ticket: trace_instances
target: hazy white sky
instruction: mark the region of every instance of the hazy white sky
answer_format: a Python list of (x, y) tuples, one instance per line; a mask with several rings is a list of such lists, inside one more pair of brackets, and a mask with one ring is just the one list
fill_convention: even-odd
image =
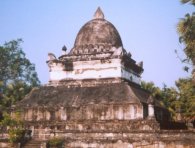
[(24, 40), (22, 47), (27, 56), (36, 66), (36, 70), (43, 85), (48, 82), (49, 76), (48, 69), (46, 63), (48, 52), (52, 52), (57, 56), (61, 56), (61, 49), (63, 45), (66, 45), (69, 51), (73, 47), (76, 36), (79, 30), (85, 23), (93, 18), (93, 15), (99, 5), (102, 9), (106, 19), (112, 23), (118, 30), (123, 42), (124, 48), (132, 53), (132, 58), (138, 62), (140, 61), (144, 61), (144, 72), (142, 75), (142, 79), (146, 81), (153, 81), (158, 86), (162, 86), (163, 82), (169, 86), (174, 86), (174, 81), (181, 77), (189, 75), (183, 71), (181, 62), (176, 57), (174, 51), (175, 49), (180, 50), (180, 55), (183, 55), (181, 46), (178, 41), (178, 35), (176, 31), (176, 27), (177, 23), (186, 13), (194, 11), (194, 7), (187, 5), (181, 5), (179, 0), (136, 0), (77, 0), (32, 0), (0, 0), (0, 44), (2, 45), (5, 41), (9, 41), (14, 39), (21, 38)]

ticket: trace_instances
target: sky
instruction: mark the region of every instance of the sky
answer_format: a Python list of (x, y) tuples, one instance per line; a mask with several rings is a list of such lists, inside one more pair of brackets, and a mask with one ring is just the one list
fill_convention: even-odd
[(184, 55), (182, 51), (183, 46), (179, 43), (176, 28), (178, 21), (187, 13), (194, 11), (194, 7), (190, 5), (183, 5), (177, 0), (133, 0), (62, 0), (0, 0), (0, 45), (3, 45), (6, 41), (10, 41), (15, 39), (22, 38), (23, 40), (22, 47), (28, 59), (35, 64), (38, 76), (42, 84), (46, 84), (49, 79), (49, 71), (46, 63), (48, 53), (54, 53), (58, 58), (61, 54), (62, 46), (66, 45), (68, 52), (73, 47), (76, 36), (81, 27), (88, 21), (92, 19), (95, 11), (100, 6), (105, 15), (105, 19), (111, 22), (117, 29), (121, 37), (125, 49), (132, 54), (132, 58), (138, 62), (143, 61), (144, 65), (144, 71), (141, 79), (148, 82), (153, 81), (157, 86), (161, 87), (165, 84), (170, 87), (175, 85), (175, 80), (181, 77), (185, 77), (189, 75), (189, 73), (184, 72), (182, 68), (183, 66), (174, 51), (175, 49), (179, 51), (179, 54), (182, 58)]

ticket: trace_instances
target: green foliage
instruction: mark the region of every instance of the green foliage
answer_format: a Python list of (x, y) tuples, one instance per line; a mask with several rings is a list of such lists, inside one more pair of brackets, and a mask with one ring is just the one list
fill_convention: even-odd
[(150, 92), (152, 96), (159, 100), (161, 100), (161, 91), (159, 87), (156, 87), (154, 83), (152, 82), (148, 82), (142, 81), (141, 83), (141, 87), (146, 90)]
[[(192, 63), (193, 66), (192, 77), (187, 79), (180, 79), (176, 82), (177, 90), (177, 97), (174, 99), (176, 100), (175, 103), (171, 103), (172, 105), (170, 109), (179, 108), (182, 115), (182, 119), (185, 120), (195, 120), (195, 12), (191, 13), (193, 14), (186, 14), (185, 17), (180, 20), (177, 26), (177, 30), (179, 34), (180, 37), (179, 38), (180, 43), (183, 43), (185, 46), (183, 50), (186, 55), (187, 58), (181, 61), (184, 63)], [(186, 4), (184, 3), (189, 3), (195, 6), (195, 0), (181, 0), (181, 3)], [(188, 71), (190, 69), (189, 68), (185, 66), (184, 69), (184, 70)]]
[(17, 40), (15, 40), (8, 42), (7, 42), (2, 46), (0, 46), (0, 68), (1, 66), (0, 75), (0, 107), (9, 107), (14, 104), (18, 101), (24, 98), (24, 97), (33, 87), (41, 85), (40, 84), (40, 82), (37, 76), (37, 74), (35, 70), (35, 66), (25, 57), (25, 53), (23, 52), (21, 47), (20, 45), (22, 42), (21, 38)]
[(17, 125), (17, 121), (12, 119), (11, 118), (9, 114), (5, 113), (4, 112), (3, 119), (2, 121), (1, 119), (0, 125), (3, 126), (8, 126), (12, 127), (16, 125)]
[(189, 2), (193, 5), (195, 5), (195, 0), (181, 0), (181, 4), (182, 2), (184, 4)]
[(0, 73), (0, 80), (3, 81), (3, 84), (8, 84), (6, 83), (14, 82), (20, 80), (22, 80), (32, 85), (37, 85), (37, 83), (39, 83), (35, 69), (34, 65), (25, 57), (25, 54), (20, 46), (20, 45), (22, 42), (21, 38), (17, 40), (15, 40), (8, 42), (5, 43), (4, 46), (0, 46), (0, 58), (1, 56), (0, 63), (1, 70)]
[(179, 79), (176, 83), (177, 89), (178, 87), (179, 96), (179, 100), (181, 105), (180, 107), (182, 115), (184, 120), (194, 120), (195, 118), (195, 88), (192, 83), (191, 80), (192, 79)]
[(181, 103), (179, 99), (179, 92), (174, 88), (173, 87), (169, 88), (165, 85), (164, 86), (161, 91), (161, 94), (162, 100), (165, 106), (169, 111), (171, 114), (173, 120), (176, 120), (177, 114), (178, 111), (179, 113)]
[(1, 105), (4, 106), (8, 107), (12, 105), (13, 104), (14, 104), (18, 101), (19, 101), (24, 98), (24, 97), (32, 88), (32, 86), (30, 86), (24, 82), (22, 81), (16, 81), (13, 83), (9, 83), (5, 88), (3, 92), (3, 99), (0, 100)]
[(177, 120), (177, 113), (181, 113), (182, 120), (189, 121), (191, 121), (195, 119), (195, 87), (194, 87), (190, 78), (185, 78), (187, 79), (180, 79), (177, 81), (176, 82), (176, 88), (170, 87), (172, 88), (168, 88), (166, 85), (161, 89), (155, 86), (153, 82), (142, 82), (141, 85), (142, 88), (147, 90), (152, 93), (153, 97), (157, 98), (158, 100), (162, 102), (162, 104), (170, 111), (173, 120)]
[(11, 143), (15, 143), (23, 141), (21, 140), (24, 139), (25, 131), (24, 129), (17, 128), (15, 129), (10, 129), (8, 132), (9, 136), (9, 140)]
[(10, 118), (12, 117), (8, 114), (6, 113), (4, 113), (3, 118), (3, 120), (1, 120), (0, 125), (2, 127), (6, 127), (8, 131), (9, 139), (10, 142), (13, 143), (21, 142), (24, 138), (25, 133), (25, 129), (23, 127), (23, 123), (20, 118), (20, 114), (18, 113), (15, 114), (14, 118)]
[[(152, 93), (153, 97), (154, 97), (163, 102), (164, 106), (169, 110), (172, 116), (173, 120), (177, 120), (177, 113), (180, 112), (181, 114), (182, 120), (189, 121), (195, 120), (195, 84), (194, 86), (195, 80), (195, 69), (193, 69), (193, 71), (192, 78), (187, 78), (179, 79), (176, 83), (176, 88), (173, 87), (169, 88), (166, 85), (161, 89), (155, 86), (153, 82), (142, 82), (141, 85), (142, 88), (147, 90)], [(184, 52), (185, 53), (187, 58), (185, 59), (180, 59), (183, 63), (192, 64), (195, 68), (195, 13), (190, 14), (192, 15), (186, 13), (185, 18), (181, 19), (179, 23), (178, 22), (177, 30), (180, 36), (179, 39), (180, 43), (184, 44), (185, 45)], [(195, 6), (195, 0), (181, 0), (182, 4), (188, 3), (188, 2)], [(184, 68), (185, 72), (189, 70), (189, 67), (185, 66)], [(177, 51), (175, 51), (176, 53), (177, 55)]]
[(57, 137), (53, 137), (55, 138), (51, 138), (48, 142), (49, 148), (50, 146), (61, 147), (64, 141), (64, 139)]
[[(195, 12), (191, 13), (193, 14), (186, 14), (185, 17), (180, 20), (177, 26), (177, 30), (179, 34), (180, 37), (179, 38), (180, 43), (183, 43), (185, 46), (183, 50), (186, 55), (187, 58), (181, 61), (184, 63), (189, 63), (193, 65), (192, 76), (192, 81), (195, 85)], [(194, 6), (195, 6), (195, 0), (182, 0), (180, 1), (184, 4), (189, 2), (190, 3)], [(189, 68), (185, 66), (184, 70), (188, 71)]]
[(185, 18), (181, 19), (179, 23), (178, 22), (177, 30), (180, 36), (180, 42), (185, 44), (185, 46), (184, 51), (186, 55), (188, 60), (192, 61), (193, 64), (195, 64), (195, 14), (193, 13), (192, 15), (188, 14), (186, 14)]

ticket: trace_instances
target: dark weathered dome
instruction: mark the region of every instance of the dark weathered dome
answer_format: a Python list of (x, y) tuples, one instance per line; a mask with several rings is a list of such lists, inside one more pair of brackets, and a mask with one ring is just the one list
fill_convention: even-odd
[(100, 8), (99, 7), (94, 16), (94, 19), (86, 23), (80, 30), (76, 38), (74, 46), (74, 49), (76, 49), (82, 46), (91, 45), (107, 45), (116, 47), (120, 47), (122, 46), (122, 42), (119, 34), (117, 30), (114, 26), (113, 24), (104, 19), (104, 16)]

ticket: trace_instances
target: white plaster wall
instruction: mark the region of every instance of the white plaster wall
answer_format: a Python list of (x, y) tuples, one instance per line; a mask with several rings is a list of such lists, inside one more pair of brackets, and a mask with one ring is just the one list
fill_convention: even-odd
[(124, 115), (123, 108), (122, 106), (118, 106), (117, 109), (115, 107), (114, 112), (114, 119), (119, 119), (120, 120), (124, 119)]
[(130, 110), (129, 108), (130, 115), (130, 119), (135, 119), (136, 117), (135, 113), (135, 109), (133, 105), (130, 105)]
[(60, 110), (60, 119), (63, 120), (67, 120), (66, 109), (62, 108)]
[(124, 113), (124, 118), (125, 120), (134, 119), (137, 117), (137, 112), (135, 110), (135, 105), (131, 104), (129, 104), (126, 108), (125, 106)]
[(43, 120), (43, 112), (38, 109), (37, 117), (37, 121), (41, 120), (42, 118)]
[(25, 114), (25, 120), (30, 121), (32, 121), (32, 117), (33, 113), (32, 109), (28, 109), (28, 110)]
[(51, 116), (49, 111), (45, 111), (45, 118), (46, 120), (50, 120)]
[(131, 81), (138, 84), (141, 84), (141, 78), (137, 76), (131, 72), (124, 69), (126, 68), (122, 67), (121, 70), (121, 77), (123, 78)]
[[(115, 142), (110, 143), (112, 142), (102, 143), (95, 142), (91, 143), (90, 142), (86, 143), (88, 142), (84, 142), (78, 141), (69, 143), (67, 146), (70, 147), (75, 147), (90, 148), (133, 148), (133, 144), (127, 142), (123, 142), (120, 140), (118, 140), (118, 141), (114, 143)], [(104, 134), (102, 137), (109, 139), (114, 137), (115, 136), (111, 133), (107, 134)]]
[(84, 118), (89, 119), (93, 119), (93, 115), (94, 113), (92, 107), (93, 106), (86, 106), (85, 114)]
[(107, 111), (106, 110), (104, 119), (106, 120), (110, 120), (114, 118), (113, 115), (114, 117), (114, 112), (113, 114), (114, 110), (113, 112), (113, 106), (111, 105), (109, 105)]
[(121, 68), (120, 59), (113, 59), (109, 61), (101, 62), (100, 60), (88, 61), (77, 61), (73, 63), (73, 71), (64, 71), (63, 69), (63, 65), (59, 64), (54, 64), (56, 65), (51, 67), (50, 76), (50, 80), (53, 81), (58, 81), (64, 79), (87, 79), (108, 78), (117, 77), (121, 77)]
[(113, 78), (120, 77), (131, 81), (138, 84), (141, 84), (141, 78), (136, 75), (130, 70), (124, 69), (126, 68), (122, 65), (121, 64), (121, 59), (111, 59), (103, 61), (99, 60), (83, 61), (77, 61), (73, 62), (73, 71), (65, 71), (64, 69), (64, 65), (60, 64), (62, 63), (55, 64), (57, 63), (53, 63), (50, 68), (50, 80), (53, 81), (57, 81), (65, 79), (81, 79), (89, 79), (108, 78)]
[(154, 106), (150, 104), (148, 106), (148, 116), (150, 117), (154, 117)]
[[(142, 108), (139, 108), (142, 106), (138, 106), (133, 104), (130, 104), (124, 108), (125, 107), (121, 106), (123, 109), (123, 119), (125, 120), (136, 119), (143, 118), (143, 112), (141, 112), (142, 110)], [(118, 119), (122, 119), (120, 117), (120, 113), (118, 117), (116, 118)]]
[(143, 112), (143, 106), (142, 105), (138, 105), (136, 106), (137, 108), (136, 118), (143, 118), (144, 117)]

